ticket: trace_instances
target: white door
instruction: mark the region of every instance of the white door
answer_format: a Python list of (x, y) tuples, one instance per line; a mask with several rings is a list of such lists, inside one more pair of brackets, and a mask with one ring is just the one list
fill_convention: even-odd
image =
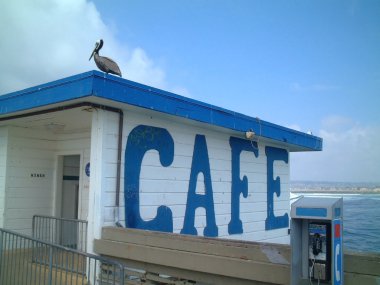
[[(80, 160), (80, 156), (78, 155), (63, 156), (63, 166), (62, 189), (61, 212), (61, 217), (67, 219), (78, 219), (79, 186)], [(78, 229), (77, 224), (73, 221), (67, 220), (69, 221), (63, 221), (61, 227), (61, 244), (69, 247), (76, 248), (78, 240)]]

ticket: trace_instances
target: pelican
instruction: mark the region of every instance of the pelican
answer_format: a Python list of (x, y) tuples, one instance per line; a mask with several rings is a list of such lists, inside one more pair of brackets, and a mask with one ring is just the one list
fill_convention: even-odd
[(102, 47), (103, 45), (103, 41), (101, 38), (100, 40), (96, 42), (95, 47), (89, 59), (89, 62), (94, 55), (94, 60), (96, 64), (99, 69), (106, 73), (109, 73), (117, 75), (121, 77), (122, 75), (120, 69), (116, 63), (111, 59), (107, 57), (101, 56), (99, 56), (99, 51)]

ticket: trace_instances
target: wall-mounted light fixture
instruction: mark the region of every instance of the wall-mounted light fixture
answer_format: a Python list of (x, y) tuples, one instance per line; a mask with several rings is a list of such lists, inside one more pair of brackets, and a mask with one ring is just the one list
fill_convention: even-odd
[(245, 135), (246, 139), (253, 140), (253, 139), (255, 135), (255, 134), (251, 128), (250, 130), (245, 132)]

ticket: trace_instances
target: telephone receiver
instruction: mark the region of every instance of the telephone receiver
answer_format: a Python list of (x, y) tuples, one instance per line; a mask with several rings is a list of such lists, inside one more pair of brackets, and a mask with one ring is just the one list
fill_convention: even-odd
[(312, 251), (314, 256), (316, 256), (320, 253), (322, 252), (322, 239), (320, 235), (321, 234), (315, 233), (312, 239)]

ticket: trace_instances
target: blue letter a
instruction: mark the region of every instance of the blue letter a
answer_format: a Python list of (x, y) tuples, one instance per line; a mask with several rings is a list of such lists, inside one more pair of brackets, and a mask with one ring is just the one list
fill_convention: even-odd
[[(215, 220), (215, 215), (210, 170), (208, 153), (205, 136), (203, 135), (196, 135), (193, 154), (192, 163), (189, 186), (184, 224), (181, 234), (186, 234), (197, 235), (197, 230), (194, 225), (195, 219), (195, 210), (199, 207), (204, 207), (206, 212), (206, 226), (204, 229), (204, 236), (214, 237), (218, 235), (218, 229)], [(199, 173), (203, 173), (205, 188), (205, 194), (203, 195), (196, 193), (197, 178)]]

